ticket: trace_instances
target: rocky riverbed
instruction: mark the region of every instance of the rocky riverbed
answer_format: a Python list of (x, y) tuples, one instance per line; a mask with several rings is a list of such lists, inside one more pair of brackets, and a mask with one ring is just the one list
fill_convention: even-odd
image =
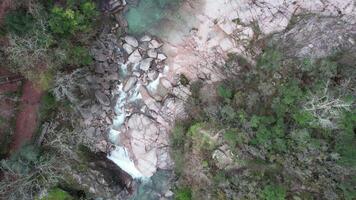
[[(187, 117), (183, 106), (190, 94), (189, 86), (180, 82), (180, 78), (182, 74), (191, 81), (200, 79), (209, 84), (220, 80), (225, 76), (215, 67), (223, 64), (229, 53), (237, 53), (249, 59), (260, 52), (260, 48), (251, 48), (251, 44), (272, 33), (285, 30), (291, 22), (291, 18), (297, 14), (314, 13), (336, 17), (353, 24), (355, 19), (355, 3), (351, 0), (308, 1), (298, 0), (293, 1), (279, 0), (250, 1), (246, 0), (203, 0), (198, 2), (188, 0), (181, 3), (178, 9), (169, 11), (155, 20), (149, 22), (154, 28), (146, 26), (140, 27), (145, 34), (125, 35), (117, 36), (117, 31), (130, 30), (130, 17), (126, 21), (123, 15), (123, 10), (129, 9), (124, 1), (109, 1), (105, 9), (112, 13), (117, 21), (108, 33), (102, 34), (98, 40), (93, 46), (91, 52), (95, 60), (95, 64), (92, 68), (80, 69), (69, 75), (61, 76), (57, 80), (57, 86), (54, 92), (58, 99), (68, 99), (74, 106), (83, 119), (81, 124), (87, 137), (94, 141), (93, 149), (108, 153), (108, 158), (133, 177), (139, 179), (148, 179), (161, 170), (171, 170), (174, 164), (169, 156), (169, 133), (175, 121)], [(165, 198), (171, 198), (170, 187), (165, 187), (158, 196)], [(137, 20), (145, 20), (135, 18), (135, 23), (145, 23)], [(175, 16), (182, 16), (178, 20)]]

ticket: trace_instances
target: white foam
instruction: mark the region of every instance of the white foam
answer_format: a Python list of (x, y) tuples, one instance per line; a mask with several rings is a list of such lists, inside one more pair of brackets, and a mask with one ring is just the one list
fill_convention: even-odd
[(136, 179), (141, 179), (146, 177), (136, 168), (134, 163), (130, 158), (126, 149), (126, 148), (118, 146), (116, 146), (116, 148), (106, 157), (111, 160), (123, 170)]

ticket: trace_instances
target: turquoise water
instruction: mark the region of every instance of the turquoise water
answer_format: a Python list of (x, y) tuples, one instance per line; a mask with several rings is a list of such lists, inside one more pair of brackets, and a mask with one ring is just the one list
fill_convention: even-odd
[(179, 6), (181, 0), (140, 0), (137, 6), (131, 6), (127, 12), (125, 13), (125, 17), (128, 23), (129, 33), (134, 34), (141, 34), (145, 32), (148, 32), (165, 18), (169, 18)]

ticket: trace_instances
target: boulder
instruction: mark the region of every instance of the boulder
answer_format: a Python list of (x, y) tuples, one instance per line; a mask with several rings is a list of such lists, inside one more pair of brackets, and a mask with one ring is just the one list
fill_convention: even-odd
[(152, 38), (150, 36), (146, 35), (142, 37), (141, 37), (140, 41), (143, 42), (147, 42), (151, 41)]
[(130, 36), (125, 36), (124, 38), (125, 42), (133, 47), (137, 48), (139, 44), (138, 42), (134, 37)]
[(149, 44), (149, 48), (152, 49), (156, 49), (162, 46), (163, 44), (159, 42), (156, 40), (151, 40)]
[(126, 43), (124, 45), (123, 43), (123, 48), (127, 54), (131, 54), (134, 50), (134, 48), (130, 45)]
[(156, 50), (154, 49), (149, 49), (147, 52), (148, 57), (153, 58), (157, 58), (157, 54), (158, 55)]
[(139, 51), (137, 49), (129, 56), (128, 61), (131, 63), (139, 63), (142, 59), (142, 57)]
[(156, 90), (155, 91), (151, 91), (152, 95), (157, 101), (161, 101), (168, 95), (172, 88), (171, 82), (164, 78), (160, 78), (159, 83)]
[(148, 72), (147, 75), (147, 76), (150, 81), (154, 81), (158, 76), (158, 72), (156, 70), (152, 70)]
[(137, 169), (145, 176), (149, 177), (153, 175), (156, 171), (157, 167), (157, 141), (159, 137), (159, 130), (157, 126), (151, 119), (146, 116), (142, 114), (135, 114), (130, 117), (128, 123), (128, 127), (129, 135), (131, 136), (130, 141), (132, 153), (134, 158)]
[(95, 92), (95, 96), (96, 98), (99, 102), (100, 103), (105, 106), (109, 106), (110, 104), (110, 100), (108, 96), (102, 92), (98, 90)]
[(223, 146), (213, 152), (212, 157), (215, 162), (215, 165), (220, 169), (224, 169), (230, 165), (233, 164), (232, 153), (226, 146)]
[(144, 71), (148, 71), (151, 65), (151, 63), (153, 60), (153, 58), (146, 58), (142, 60), (140, 64), (140, 69)]
[(95, 60), (102, 62), (106, 61), (107, 60), (107, 56), (104, 54), (103, 50), (94, 49), (91, 51), (93, 56)]
[(127, 92), (133, 88), (136, 84), (137, 82), (137, 78), (134, 76), (133, 76), (129, 78), (128, 79), (125, 83), (123, 90), (126, 92)]
[(163, 61), (167, 59), (167, 56), (164, 54), (160, 53), (157, 55), (157, 59), (160, 61)]

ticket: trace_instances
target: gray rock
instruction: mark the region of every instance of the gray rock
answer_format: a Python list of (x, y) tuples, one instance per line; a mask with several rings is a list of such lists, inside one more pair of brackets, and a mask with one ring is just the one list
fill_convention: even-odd
[(158, 42), (157, 40), (151, 40), (149, 44), (149, 48), (154, 49), (156, 49), (162, 46), (163, 44)]
[(144, 71), (148, 71), (151, 65), (151, 63), (153, 60), (153, 58), (145, 58), (147, 59), (143, 59), (140, 64), (140, 69)]
[(150, 49), (147, 51), (147, 55), (151, 58), (157, 58), (157, 51), (154, 49)]
[(123, 45), (123, 49), (129, 54), (131, 54), (134, 50), (134, 48), (130, 45), (126, 43), (124, 44)]
[(107, 75), (107, 80), (114, 81), (118, 81), (119, 79), (119, 74), (117, 73), (111, 73), (108, 77)]
[(139, 51), (137, 50), (136, 50), (129, 56), (128, 61), (131, 63), (137, 63), (141, 61), (142, 59), (142, 57)]
[(95, 72), (101, 74), (103, 74), (105, 71), (102, 63), (96, 63), (95, 66)]
[(139, 43), (138, 42), (134, 37), (130, 36), (125, 36), (124, 41), (125, 39), (125, 42), (133, 47), (138, 47)]
[(216, 165), (219, 169), (223, 169), (227, 166), (232, 163), (232, 159), (225, 154), (225, 153), (220, 150), (215, 150), (213, 153), (212, 157), (214, 160)]
[(147, 74), (148, 79), (151, 81), (157, 80), (156, 79), (158, 76), (158, 72), (156, 70), (152, 70), (153, 71), (149, 71)]
[(95, 92), (95, 96), (99, 102), (103, 105), (108, 106), (110, 105), (110, 100), (108, 96), (102, 92), (98, 90)]
[(339, 52), (351, 52), (354, 56), (356, 53), (356, 46), (352, 43), (356, 38), (356, 24), (345, 21), (338, 17), (311, 15), (306, 16), (302, 16), (297, 23), (293, 25), (293, 27), (286, 32), (277, 34), (273, 37), (275, 42), (281, 49), (285, 55), (302, 59), (308, 58), (317, 59), (329, 56)]
[(91, 127), (87, 129), (86, 132), (89, 137), (94, 137), (95, 135), (96, 129), (93, 127)]
[(95, 49), (96, 50), (92, 50), (92, 53), (95, 60), (103, 62), (107, 60), (107, 56), (104, 54), (103, 50), (99, 50)]
[(160, 53), (157, 55), (157, 59), (160, 61), (163, 61), (167, 59), (167, 56), (164, 54)]
[(144, 36), (139, 40), (142, 42), (148, 42), (152, 40), (152, 38), (150, 36), (146, 35)]
[(171, 197), (175, 194), (170, 190), (169, 190), (165, 193), (165, 197)]
[(126, 82), (123, 89), (126, 93), (127, 92), (133, 88), (136, 84), (137, 82), (137, 78), (133, 76), (129, 78)]

